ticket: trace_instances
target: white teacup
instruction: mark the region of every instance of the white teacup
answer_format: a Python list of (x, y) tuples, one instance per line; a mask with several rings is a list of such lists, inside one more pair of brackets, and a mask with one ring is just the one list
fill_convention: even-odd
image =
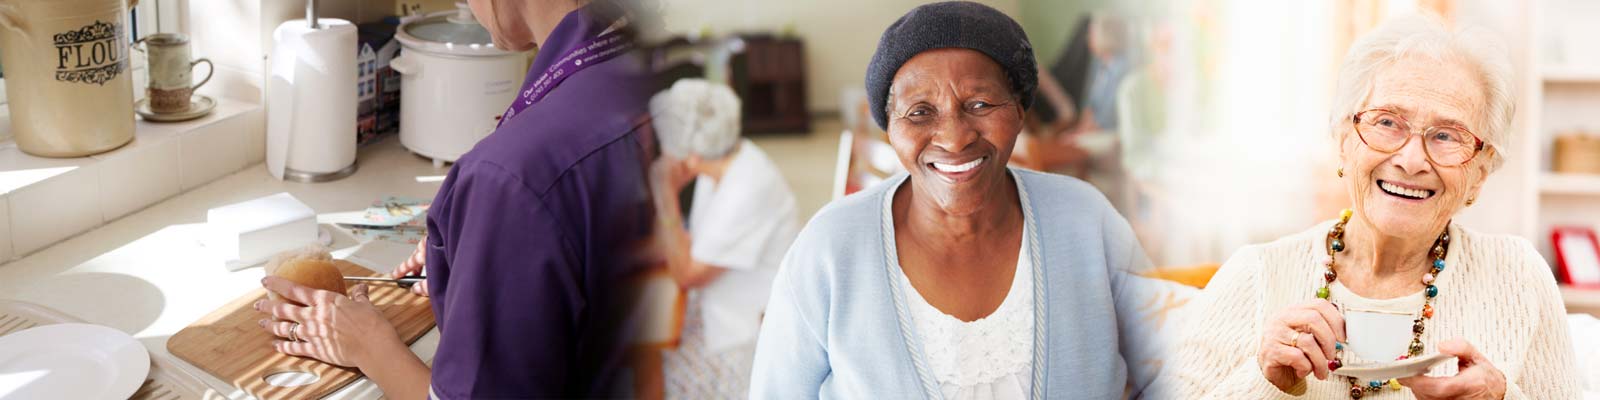
[(1412, 328), (1415, 316), (1409, 313), (1396, 313), (1377, 311), (1346, 309), (1344, 315), (1347, 340), (1347, 349), (1363, 360), (1374, 362), (1390, 362), (1407, 353), (1413, 336)]

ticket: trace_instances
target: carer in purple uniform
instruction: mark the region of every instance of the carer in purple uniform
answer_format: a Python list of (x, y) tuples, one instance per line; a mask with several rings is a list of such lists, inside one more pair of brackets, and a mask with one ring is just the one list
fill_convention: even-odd
[(637, 271), (633, 249), (647, 238), (652, 217), (647, 188), (647, 68), (634, 54), (624, 15), (606, 4), (575, 0), (472, 0), (469, 5), (500, 47), (516, 51), (539, 48), (518, 98), (506, 112), (500, 127), (457, 161), (436, 196), (427, 216), (429, 235), (417, 254), (394, 272), (397, 276), (427, 269), (427, 286), (417, 292), (430, 295), (441, 338), (431, 370), (414, 356), (367, 299), (364, 286), (351, 291), (350, 297), (308, 288), (275, 278), (264, 279), (264, 286), (310, 307), (271, 302), (260, 305), (280, 320), (262, 324), (284, 339), (277, 350), (358, 368), (393, 398), (437, 398), (442, 399), (616, 397), (629, 385), (620, 372), (625, 365), (625, 280)]

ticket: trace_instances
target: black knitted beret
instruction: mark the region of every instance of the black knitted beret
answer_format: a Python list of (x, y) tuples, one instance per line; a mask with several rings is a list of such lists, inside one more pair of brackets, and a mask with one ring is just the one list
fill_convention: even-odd
[(953, 1), (928, 4), (914, 8), (886, 29), (867, 69), (866, 80), (867, 95), (873, 118), (880, 128), (887, 129), (888, 118), (886, 108), (888, 93), (895, 74), (905, 62), (921, 52), (942, 48), (963, 48), (978, 51), (990, 57), (1002, 67), (1014, 91), (1020, 95), (1021, 106), (1025, 110), (1031, 107), (1037, 87), (1037, 66), (1031, 45), (1020, 25), (1010, 17), (989, 6), (967, 1)]

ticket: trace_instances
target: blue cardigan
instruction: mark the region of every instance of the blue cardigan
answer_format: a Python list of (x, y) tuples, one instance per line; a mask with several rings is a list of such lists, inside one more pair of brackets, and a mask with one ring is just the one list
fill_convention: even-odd
[[(756, 399), (838, 398), (842, 399), (917, 398), (938, 399), (941, 395), (911, 324), (906, 295), (911, 288), (896, 277), (902, 275), (893, 246), (893, 219), (882, 210), (885, 199), (906, 181), (903, 173), (869, 189), (828, 204), (807, 224), (788, 252), (776, 278), (757, 345), (750, 395)], [(1152, 377), (1129, 377), (1128, 358), (1147, 351), (1143, 333), (1128, 335), (1134, 324), (1132, 289), (1124, 287), (1135, 272), (1149, 264), (1126, 222), (1096, 189), (1074, 178), (1013, 169), (1027, 226), (1026, 244), (1033, 260), (1035, 312), (1032, 398), (1120, 399), (1127, 392), (1136, 398)]]

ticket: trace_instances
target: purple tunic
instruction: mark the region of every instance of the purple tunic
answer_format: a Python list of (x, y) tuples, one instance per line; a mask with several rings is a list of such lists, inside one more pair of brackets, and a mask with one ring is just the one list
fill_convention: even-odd
[[(624, 367), (624, 280), (639, 270), (631, 257), (634, 247), (648, 236), (652, 216), (646, 183), (647, 98), (644, 63), (635, 54), (628, 54), (591, 66), (567, 78), (541, 101), (514, 116), (457, 161), (439, 191), (428, 214), (427, 274), (440, 336), (430, 381), (434, 396), (447, 399), (492, 398), (612, 397), (628, 385), (617, 373)], [(555, 29), (531, 66), (528, 84), (555, 59), (600, 34), (607, 26), (582, 9), (567, 15)]]

